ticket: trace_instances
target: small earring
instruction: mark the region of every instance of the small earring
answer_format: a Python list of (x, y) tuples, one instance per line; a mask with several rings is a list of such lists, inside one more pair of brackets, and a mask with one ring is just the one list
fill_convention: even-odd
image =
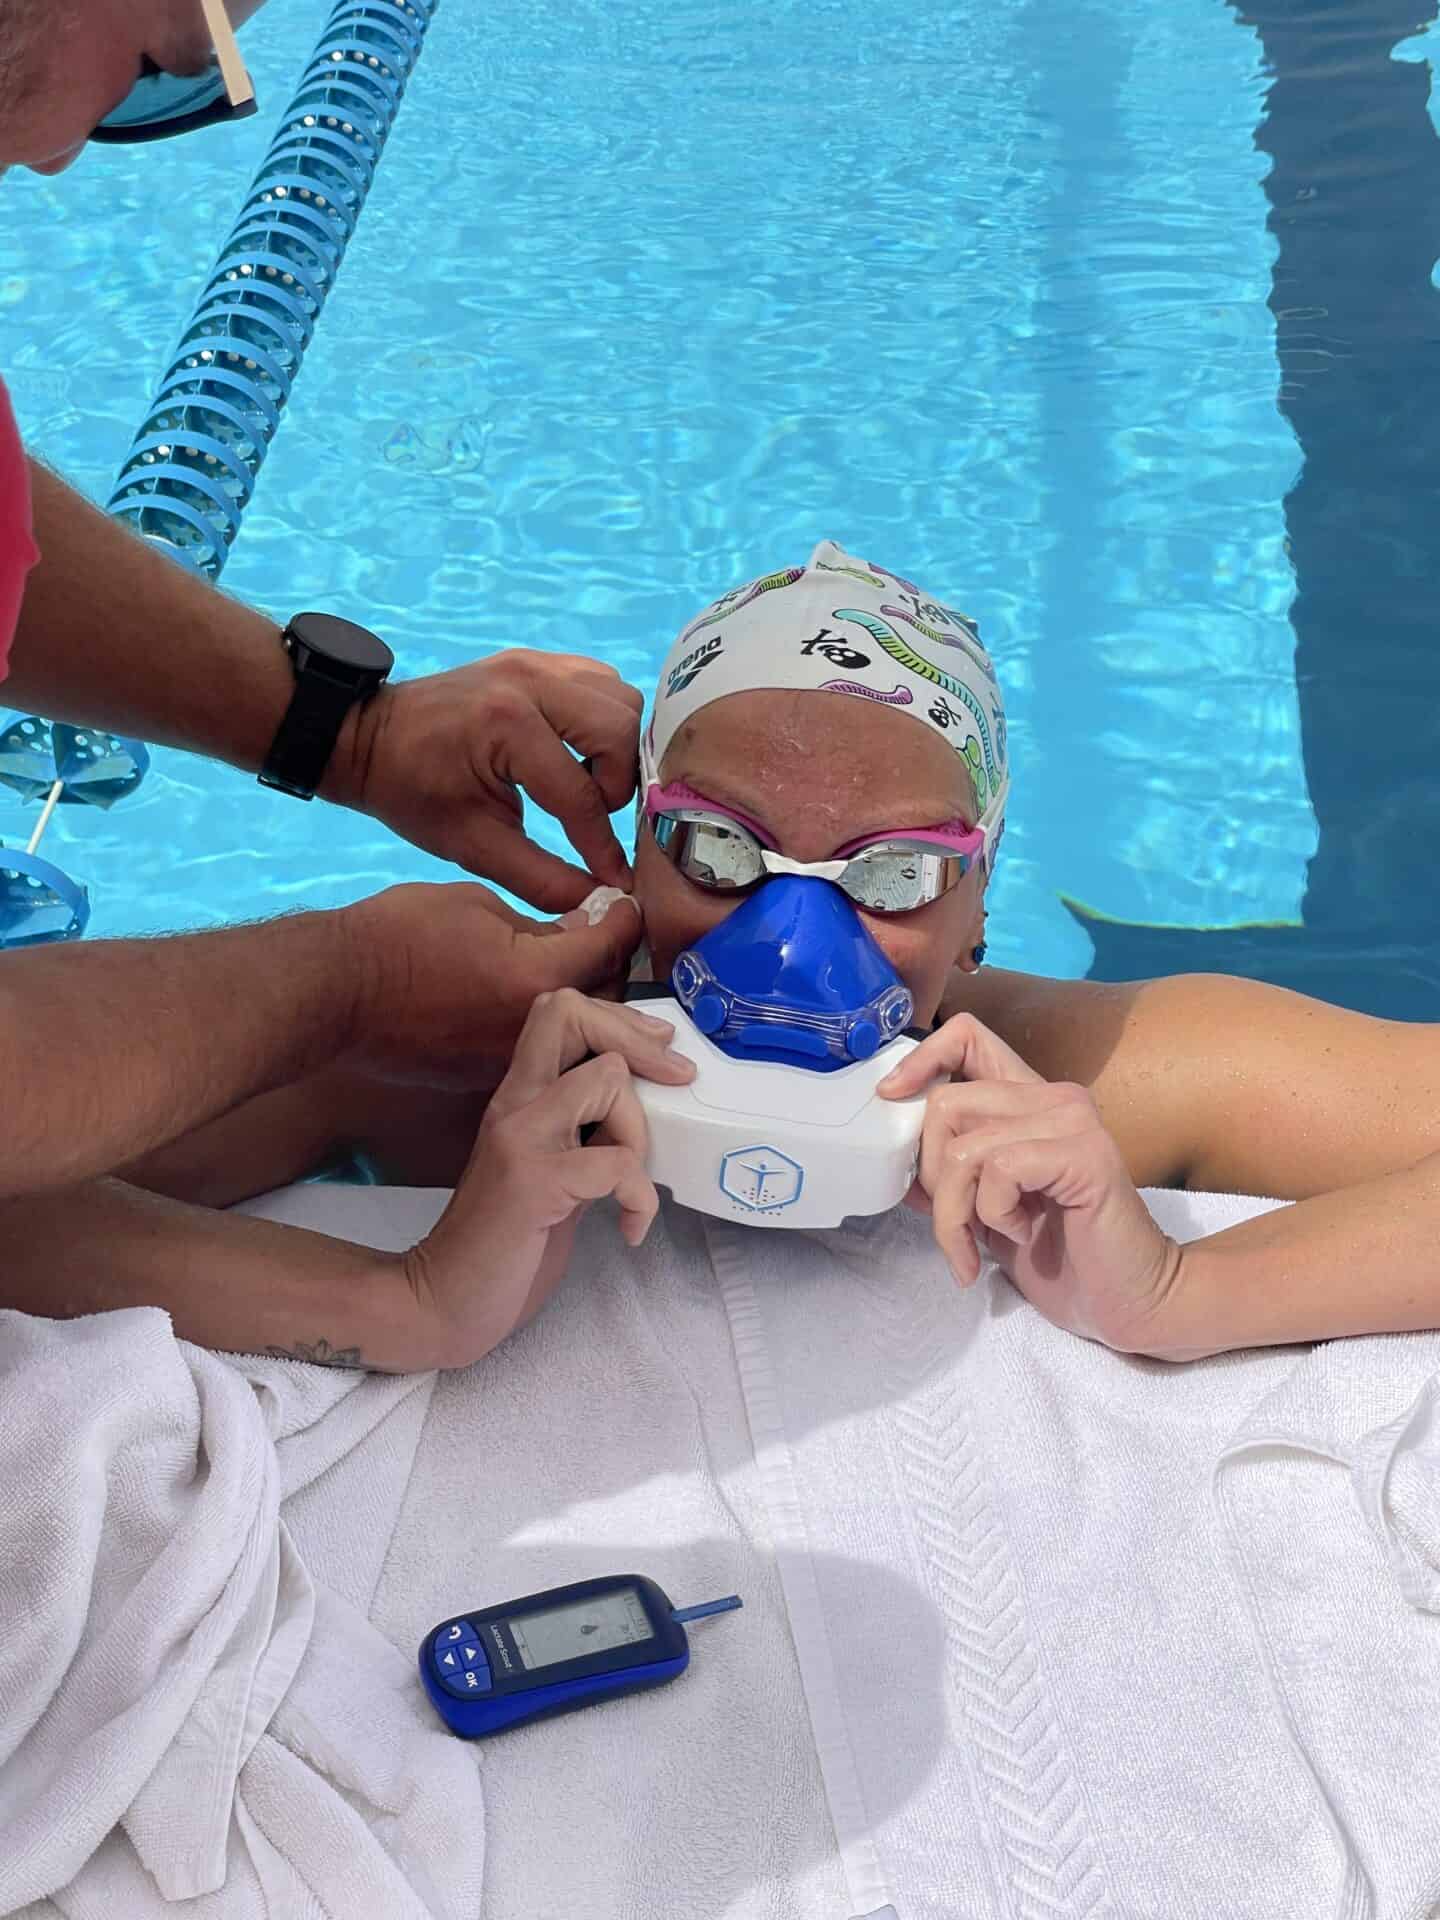
[(984, 963), (987, 950), (986, 944), (982, 942), (972, 949), (972, 958), (977, 968)]

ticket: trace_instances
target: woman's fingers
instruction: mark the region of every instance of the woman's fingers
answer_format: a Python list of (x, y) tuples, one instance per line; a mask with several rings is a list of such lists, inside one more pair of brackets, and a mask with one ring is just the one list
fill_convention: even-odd
[(980, 1080), (1043, 1084), (1042, 1078), (1003, 1041), (969, 1013), (954, 1016), (912, 1051), (878, 1086), (882, 1096), (892, 1099), (911, 1097), (937, 1078), (957, 1077), (966, 1081)]
[(1084, 1123), (1085, 1110), (1094, 1111), (1085, 1090), (1041, 1081), (1030, 1083), (1000, 1082), (960, 1083), (935, 1088), (930, 1094), (923, 1123), (917, 1176), (922, 1187), (933, 1196), (955, 1143), (982, 1135), (989, 1139), (997, 1127), (1021, 1130), (1052, 1131), (1057, 1123), (1052, 1116), (1064, 1115), (1063, 1129), (1071, 1131)]
[(603, 1132), (602, 1144), (623, 1146), (643, 1159), (649, 1141), (646, 1123), (626, 1058), (614, 1051), (601, 1054), (570, 1070), (535, 1099), (508, 1116), (504, 1123), (508, 1138), (519, 1150), (551, 1154), (577, 1148), (582, 1129), (594, 1128)]
[(935, 1237), (962, 1286), (977, 1279), (982, 1261), (977, 1226), (997, 1232), (1028, 1246), (1032, 1233), (1020, 1189), (1027, 1193), (1035, 1190), (1018, 1178), (1019, 1169), (1043, 1169), (1045, 1181), (1053, 1181), (1084, 1152), (1090, 1125), (1084, 1102), (1065, 1097), (1045, 1107), (980, 1131), (929, 1142), (929, 1168), (922, 1167), (922, 1181), (930, 1195)]
[(973, 1158), (969, 1161), (957, 1159), (931, 1189), (932, 1226), (936, 1242), (945, 1256), (957, 1281), (963, 1286), (970, 1286), (978, 1277), (981, 1264), (980, 1249), (973, 1229), (975, 1192), (982, 1163)]
[(694, 1065), (668, 1046), (674, 1030), (670, 1024), (625, 1006), (590, 999), (570, 988), (538, 996), (517, 1042), (508, 1073), (493, 1099), (491, 1111), (500, 1119), (532, 1103), (586, 1056), (617, 1053), (633, 1073), (666, 1084), (682, 1084), (694, 1075)]
[(645, 1171), (643, 1157), (625, 1146), (591, 1147), (569, 1151), (550, 1162), (555, 1174), (575, 1208), (613, 1195), (619, 1205), (621, 1231), (629, 1245), (638, 1246), (645, 1238), (660, 1206), (656, 1190)]
[[(981, 1167), (975, 1195), (975, 1219), (979, 1227), (1000, 1235), (1017, 1246), (1028, 1247), (1040, 1220), (1039, 1211), (1026, 1203), (1028, 1190), (1016, 1175), (1017, 1155), (1025, 1149), (1012, 1146), (987, 1157)], [(1030, 1144), (1039, 1150), (1029, 1163), (1033, 1167), (1042, 1157), (1047, 1168), (1070, 1143), (1053, 1140)]]

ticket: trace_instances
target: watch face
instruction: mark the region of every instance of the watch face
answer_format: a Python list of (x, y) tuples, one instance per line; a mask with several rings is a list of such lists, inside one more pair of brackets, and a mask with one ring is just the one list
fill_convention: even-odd
[(394, 663), (393, 652), (379, 637), (362, 626), (339, 617), (317, 612), (297, 614), (290, 622), (286, 632), (295, 648), (358, 677), (387, 675)]

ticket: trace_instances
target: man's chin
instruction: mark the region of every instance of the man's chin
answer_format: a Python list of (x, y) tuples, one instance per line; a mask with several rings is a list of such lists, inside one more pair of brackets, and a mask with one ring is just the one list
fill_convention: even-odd
[(29, 170), (37, 174), (48, 177), (56, 175), (68, 169), (78, 159), (85, 149), (85, 143), (82, 142), (70, 150), (42, 161), (29, 163)]

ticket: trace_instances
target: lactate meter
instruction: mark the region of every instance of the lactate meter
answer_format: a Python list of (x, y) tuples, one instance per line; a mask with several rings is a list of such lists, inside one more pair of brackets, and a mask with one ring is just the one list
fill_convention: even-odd
[(467, 1739), (483, 1737), (620, 1696), (666, 1684), (683, 1673), (690, 1659), (685, 1623), (742, 1606), (737, 1596), (677, 1610), (656, 1583), (640, 1575), (619, 1575), (573, 1584), (448, 1619), (426, 1634), (419, 1651), (420, 1674), (428, 1696), (451, 1731)]

